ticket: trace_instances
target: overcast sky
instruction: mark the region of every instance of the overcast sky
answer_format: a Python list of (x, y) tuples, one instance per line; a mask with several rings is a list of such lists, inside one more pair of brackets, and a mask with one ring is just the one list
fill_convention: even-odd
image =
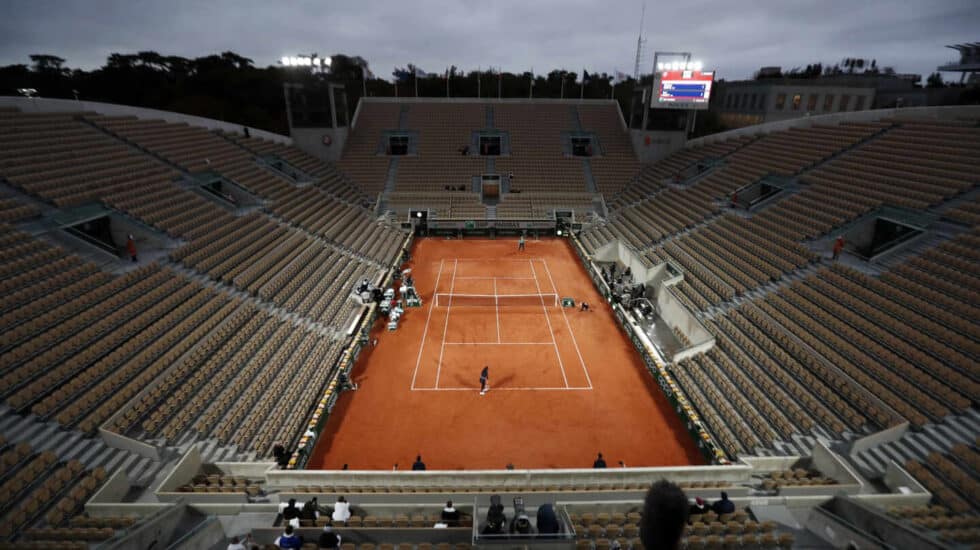
[[(390, 79), (393, 67), (413, 63), (430, 72), (441, 72), (451, 63), (465, 70), (492, 65), (514, 73), (533, 69), (539, 73), (553, 68), (632, 73), (642, 0), (423, 0), (419, 1), (375, 0), (0, 0), (0, 65), (29, 62), (30, 53), (54, 54), (66, 58), (69, 67), (91, 69), (102, 65), (109, 54), (153, 50), (165, 55), (192, 57), (232, 50), (263, 66), (275, 63), (285, 53), (343, 53), (365, 57), (376, 75)], [(846, 57), (876, 58), (879, 66), (894, 66), (898, 72), (927, 74), (957, 55), (944, 45), (980, 40), (980, 0), (691, 0), (672, 2), (649, 0), (643, 30), (646, 42), (642, 72), (649, 72), (655, 51), (689, 51), (726, 79), (748, 78), (761, 66), (778, 65), (786, 69), (819, 61), (832, 64)]]

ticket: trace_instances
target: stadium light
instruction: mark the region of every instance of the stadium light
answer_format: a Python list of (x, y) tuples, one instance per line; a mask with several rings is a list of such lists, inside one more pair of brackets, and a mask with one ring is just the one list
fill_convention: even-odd
[(37, 90), (33, 88), (18, 88), (16, 91), (26, 97), (31, 98), (37, 94)]
[(286, 67), (308, 67), (313, 69), (328, 70), (332, 63), (331, 58), (318, 57), (315, 53), (311, 55), (283, 56), (280, 59), (280, 64)]

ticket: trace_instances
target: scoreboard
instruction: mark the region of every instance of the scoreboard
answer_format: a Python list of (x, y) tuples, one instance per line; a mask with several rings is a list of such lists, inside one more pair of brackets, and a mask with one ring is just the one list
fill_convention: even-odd
[(713, 72), (706, 72), (695, 70), (664, 70), (656, 73), (654, 85), (656, 91), (653, 108), (681, 109), (695, 109), (700, 110), (707, 109), (710, 98), (711, 87), (713, 82)]

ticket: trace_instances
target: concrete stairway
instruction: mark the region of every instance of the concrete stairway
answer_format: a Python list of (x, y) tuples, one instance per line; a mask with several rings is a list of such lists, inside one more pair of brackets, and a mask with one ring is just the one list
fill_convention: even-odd
[(586, 189), (589, 193), (597, 194), (599, 193), (591, 168), (591, 164), (589, 159), (585, 158), (582, 161), (582, 165), (584, 178)]
[(384, 195), (395, 191), (399, 161), (399, 157), (392, 157), (389, 162), (389, 166), (387, 171), (384, 190)]
[(9, 442), (28, 442), (36, 452), (52, 450), (62, 462), (77, 458), (88, 470), (100, 466), (110, 473), (124, 469), (132, 484), (145, 487), (149, 485), (164, 465), (164, 461), (156, 461), (128, 451), (107, 446), (100, 438), (92, 438), (81, 432), (67, 429), (55, 422), (45, 422), (33, 414), (21, 415), (17, 414), (6, 405), (0, 405), (0, 432)]
[(889, 460), (893, 460), (902, 465), (908, 460), (913, 459), (923, 461), (930, 452), (946, 453), (954, 445), (958, 443), (974, 444), (977, 436), (980, 432), (980, 413), (974, 407), (961, 414), (948, 416), (938, 423), (926, 424), (921, 430), (909, 431), (901, 438), (852, 455), (853, 462), (869, 477), (878, 477), (884, 473)]

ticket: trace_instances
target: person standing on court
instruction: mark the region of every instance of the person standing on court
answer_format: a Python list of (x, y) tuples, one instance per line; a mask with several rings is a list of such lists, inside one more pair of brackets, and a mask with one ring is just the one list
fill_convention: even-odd
[(417, 455), (416, 460), (412, 466), (412, 471), (422, 471), (426, 470), (426, 465), (422, 460), (421, 455)]
[(593, 468), (599, 469), (608, 467), (606, 463), (601, 452), (597, 456), (596, 460), (594, 461)]
[(481, 386), (480, 393), (481, 396), (485, 394), (489, 389), (488, 381), (489, 373), (489, 367), (485, 366), (482, 370), (480, 374), (480, 382)]
[(525, 245), (526, 243), (524, 234), (521, 234), (519, 238), (518, 247), (519, 251), (524, 251), (525, 249)]

